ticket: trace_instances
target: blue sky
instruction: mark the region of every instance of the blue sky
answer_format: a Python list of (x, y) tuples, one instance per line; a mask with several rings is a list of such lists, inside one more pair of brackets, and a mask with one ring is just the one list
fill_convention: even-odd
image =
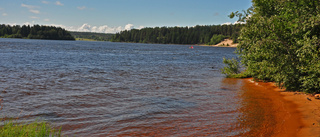
[(237, 19), (230, 19), (226, 16), (233, 11), (248, 9), (251, 5), (251, 0), (0, 0), (0, 24), (22, 25), (27, 24), (33, 25), (34, 24), (59, 26), (68, 30), (113, 33), (118, 32), (125, 29), (162, 26), (180, 26), (211, 25), (223, 24), (229, 22), (234, 23)]

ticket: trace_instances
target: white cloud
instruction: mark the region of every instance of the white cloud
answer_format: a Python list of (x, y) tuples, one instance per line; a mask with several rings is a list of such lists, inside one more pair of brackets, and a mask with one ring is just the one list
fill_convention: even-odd
[(98, 27), (96, 26), (94, 26), (90, 29), (93, 31), (98, 29)]
[(59, 6), (63, 6), (65, 4), (62, 4), (59, 0), (58, 2), (57, 0), (55, 4)]
[(83, 24), (78, 30), (78, 31), (91, 32), (91, 26), (87, 24)]
[(32, 9), (28, 10), (32, 13), (36, 14), (40, 14), (40, 11), (38, 10)]
[(138, 30), (145, 28), (144, 26), (140, 26), (137, 28), (135, 29), (140, 29)]
[(31, 19), (39, 19), (39, 17), (34, 16), (30, 16)]
[[(51, 25), (64, 28), (67, 30), (71, 31), (88, 32), (105, 33), (115, 33), (125, 30), (129, 30), (135, 28), (133, 24), (128, 24), (123, 27), (122, 26), (112, 27), (107, 26), (109, 25), (96, 26), (92, 26), (88, 24), (83, 24), (83, 25), (78, 27), (74, 26), (69, 27), (61, 25), (57, 25), (51, 24)], [(142, 26), (140, 26), (136, 29), (140, 29), (145, 28)]]
[(7, 16), (9, 14), (5, 13), (2, 13), (2, 16)]
[(78, 7), (76, 8), (80, 10), (84, 10), (88, 7), (84, 6), (81, 6), (83, 7)]
[(49, 4), (49, 2), (47, 1), (42, 1), (43, 4)]
[(241, 22), (235, 21), (234, 23), (228, 22), (221, 24), (222, 25), (231, 25), (234, 24), (232, 25), (237, 24), (245, 24), (245, 22)]
[(125, 30), (130, 30), (134, 28), (134, 25), (132, 24), (128, 24), (125, 26)]
[(51, 20), (49, 19), (44, 19), (44, 21), (49, 22)]
[(231, 25), (233, 23), (229, 22), (227, 22), (222, 24), (220, 25)]
[(239, 22), (237, 21), (232, 24), (247, 24), (244, 22)]
[(21, 7), (24, 7), (30, 9), (38, 8), (39, 7), (31, 5), (21, 4)]
[(39, 7), (31, 5), (21, 4), (21, 7), (24, 7), (29, 9), (29, 12), (36, 14), (40, 14), (40, 11), (38, 10), (36, 10), (36, 8), (40, 8)]
[(106, 33), (114, 33), (119, 32), (123, 29), (122, 28), (121, 26), (117, 27), (110, 27), (106, 25), (102, 25), (104, 26), (96, 27), (97, 28), (92, 30), (93, 32)]

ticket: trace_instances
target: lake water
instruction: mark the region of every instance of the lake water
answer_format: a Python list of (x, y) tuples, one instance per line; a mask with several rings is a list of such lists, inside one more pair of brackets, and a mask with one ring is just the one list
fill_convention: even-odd
[(46, 120), (55, 127), (62, 127), (62, 134), (69, 136), (236, 136), (248, 129), (239, 128), (240, 120), (242, 113), (238, 110), (242, 107), (240, 95), (241, 81), (225, 79), (220, 70), (223, 66), (222, 57), (236, 57), (235, 48), (194, 46), (193, 50), (186, 45), (137, 44), (127, 43), (70, 41), (30, 40), (16, 39), (0, 39), (0, 95), (3, 100), (3, 108), (0, 112), (1, 118), (17, 118), (21, 121)]

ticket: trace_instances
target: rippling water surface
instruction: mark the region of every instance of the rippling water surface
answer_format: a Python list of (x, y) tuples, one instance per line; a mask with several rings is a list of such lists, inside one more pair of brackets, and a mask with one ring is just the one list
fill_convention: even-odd
[(69, 41), (28, 40), (12, 39), (0, 39), (0, 95), (3, 100), (3, 109), (0, 113), (0, 117), (17, 118), (28, 121), (39, 119), (46, 120), (56, 127), (62, 127), (63, 135), (74, 136), (205, 136), (230, 136), (239, 134), (240, 130), (236, 128), (240, 100), (236, 91), (241, 83), (230, 83), (220, 72), (223, 56), (228, 58), (236, 56), (233, 52), (236, 48), (210, 47), (195, 46), (193, 50), (184, 45), (135, 44), (123, 43), (97, 42)]

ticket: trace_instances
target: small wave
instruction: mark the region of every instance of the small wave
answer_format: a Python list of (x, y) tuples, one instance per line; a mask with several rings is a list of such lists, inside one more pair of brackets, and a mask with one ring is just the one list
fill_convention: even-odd
[(118, 121), (126, 121), (130, 120), (141, 119), (150, 118), (158, 114), (168, 114), (174, 112), (180, 111), (180, 110), (196, 106), (196, 103), (192, 102), (190, 102), (180, 99), (165, 97), (152, 97), (148, 98), (141, 98), (137, 99), (140, 100), (142, 104), (142, 105), (136, 108), (132, 108), (135, 110), (127, 111), (123, 112), (119, 114), (115, 114), (114, 117), (118, 119)]

